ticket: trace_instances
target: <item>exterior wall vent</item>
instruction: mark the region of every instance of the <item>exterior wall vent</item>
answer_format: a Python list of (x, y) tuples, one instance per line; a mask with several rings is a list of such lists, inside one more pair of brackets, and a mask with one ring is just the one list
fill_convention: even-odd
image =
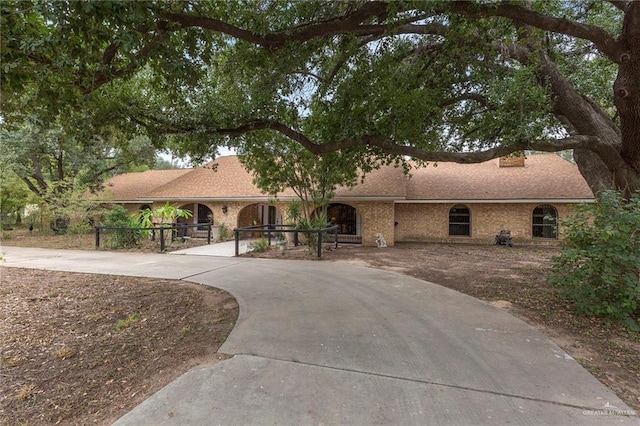
[(513, 154), (506, 156), (500, 157), (499, 162), (499, 167), (525, 167), (525, 158), (526, 158), (524, 154)]

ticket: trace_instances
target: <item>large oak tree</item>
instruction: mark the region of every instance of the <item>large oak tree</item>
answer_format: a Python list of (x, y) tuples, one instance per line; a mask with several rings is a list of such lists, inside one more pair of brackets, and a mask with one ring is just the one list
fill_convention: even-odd
[[(29, 87), (33, 105), (45, 106), (55, 113), (61, 104), (82, 106), (88, 97), (109, 103), (113, 121), (143, 126), (153, 135), (170, 135), (175, 146), (198, 156), (213, 152), (218, 145), (240, 143), (247, 132), (258, 133), (266, 139), (275, 131), (316, 154), (347, 150), (365, 161), (410, 157), (427, 161), (479, 162), (521, 150), (559, 151), (573, 148), (575, 160), (592, 189), (616, 188), (628, 193), (640, 189), (640, 1), (534, 1), (525, 2), (467, 1), (369, 2), (314, 1), (156, 2), (2, 2), (2, 79), (3, 109), (29, 108), (30, 103), (19, 103), (21, 87)], [(121, 91), (122, 85), (133, 84), (137, 91)]]

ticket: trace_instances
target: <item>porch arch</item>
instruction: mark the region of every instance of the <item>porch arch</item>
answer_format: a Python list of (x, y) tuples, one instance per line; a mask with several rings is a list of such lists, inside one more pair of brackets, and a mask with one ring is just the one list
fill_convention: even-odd
[(207, 205), (199, 203), (189, 203), (178, 206), (181, 209), (188, 210), (192, 213), (192, 217), (188, 219), (184, 218), (177, 218), (177, 223), (198, 224), (206, 224), (214, 222), (214, 216), (212, 211)]
[(275, 206), (264, 203), (255, 203), (246, 206), (239, 211), (237, 219), (237, 227), (245, 227), (257, 225), (282, 225), (282, 212)]
[[(179, 207), (180, 209), (189, 210), (192, 214), (192, 218), (186, 218), (180, 217), (175, 220), (179, 224), (194, 224), (202, 225), (212, 223), (214, 222), (214, 218), (212, 210), (207, 205), (199, 203), (190, 203), (188, 204), (184, 204)], [(197, 231), (204, 231), (207, 229), (203, 227), (196, 227), (198, 228), (180, 229), (176, 232), (180, 237), (184, 236), (201, 237), (205, 235)]]
[(344, 243), (362, 244), (362, 223), (361, 216), (355, 207), (344, 203), (332, 203), (327, 206), (327, 220), (333, 224), (338, 225), (338, 242)]

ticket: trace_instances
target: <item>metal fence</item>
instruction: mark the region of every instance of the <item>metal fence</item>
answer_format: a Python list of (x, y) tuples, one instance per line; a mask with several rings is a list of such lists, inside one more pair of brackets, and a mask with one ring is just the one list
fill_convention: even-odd
[[(307, 236), (314, 234), (318, 237), (316, 242), (317, 246), (317, 257), (321, 257), (323, 242), (335, 244), (336, 249), (338, 246), (338, 225), (332, 225), (324, 228), (303, 230), (299, 229), (292, 225), (277, 225), (273, 224), (269, 225), (258, 225), (233, 229), (235, 242), (235, 256), (239, 256), (239, 243), (241, 234), (248, 235), (265, 237), (268, 241), (270, 247), (272, 240), (284, 239), (287, 234), (292, 237), (292, 243), (296, 246), (301, 244), (300, 234)], [(307, 238), (308, 242), (311, 242), (312, 238)]]
[(148, 237), (152, 241), (159, 241), (159, 251), (164, 252), (166, 248), (166, 243), (171, 242), (177, 239), (185, 239), (190, 228), (197, 228), (197, 230), (206, 230), (206, 234), (207, 244), (211, 244), (211, 224), (187, 224), (176, 223), (172, 224), (155, 225), (152, 227), (124, 227), (102, 226), (95, 226), (95, 246), (97, 251), (100, 247), (101, 241), (104, 246), (107, 240), (113, 248), (124, 248), (134, 246), (142, 239)]

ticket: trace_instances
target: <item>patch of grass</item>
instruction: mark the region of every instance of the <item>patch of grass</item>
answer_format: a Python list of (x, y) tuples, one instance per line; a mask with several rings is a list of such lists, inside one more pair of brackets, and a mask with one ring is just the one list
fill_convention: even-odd
[(223, 321), (227, 319), (226, 318), (223, 314), (223, 316), (216, 317), (212, 322), (214, 323), (218, 323)]
[(139, 321), (139, 316), (136, 314), (130, 314), (124, 319), (119, 320), (116, 322), (115, 329), (116, 332), (119, 332), (129, 327), (133, 324)]
[(70, 358), (75, 355), (75, 351), (64, 344), (63, 346), (56, 351), (55, 354), (59, 359), (65, 359)]
[(22, 356), (15, 356), (17, 357), (4, 358), (0, 361), (2, 361), (2, 366), (7, 368), (14, 367), (26, 361), (26, 357)]
[(22, 387), (18, 392), (17, 398), (22, 401), (25, 401), (34, 397), (35, 385), (33, 384), (27, 384)]

